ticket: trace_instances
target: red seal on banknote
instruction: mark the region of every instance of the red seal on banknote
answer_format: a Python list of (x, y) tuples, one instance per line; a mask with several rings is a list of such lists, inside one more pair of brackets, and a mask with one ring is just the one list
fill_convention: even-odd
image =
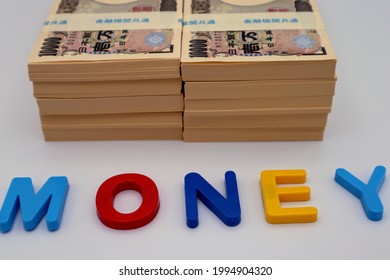
[(146, 5), (140, 5), (132, 7), (130, 11), (128, 12), (153, 12), (157, 10), (154, 7)]
[(267, 12), (289, 12), (291, 11), (287, 8), (277, 7), (273, 7), (268, 9), (267, 8)]

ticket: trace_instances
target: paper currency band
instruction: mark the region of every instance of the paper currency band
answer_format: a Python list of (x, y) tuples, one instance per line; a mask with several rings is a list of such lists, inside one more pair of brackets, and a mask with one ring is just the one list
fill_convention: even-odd
[(251, 14), (239, 13), (233, 13), (226, 16), (226, 14), (199, 14), (185, 15), (183, 22), (184, 31), (215, 31), (244, 30), (285, 29), (308, 29), (325, 30), (325, 28), (318, 12), (307, 12), (303, 13), (289, 12), (284, 13), (255, 13)]
[[(53, 4), (53, 8), (55, 12), (64, 13), (72, 13), (77, 10), (77, 6), (79, 5), (81, 0), (55, 0), (57, 1)], [(161, 0), (160, 3), (160, 7), (159, 11), (176, 11), (177, 9), (178, 4), (176, 0)], [(95, 2), (104, 4), (109, 5), (118, 5), (131, 3), (135, 2), (139, 2), (139, 0), (95, 0)]]
[(166, 29), (182, 29), (182, 12), (176, 12), (152, 13), (118, 13), (96, 14), (62, 14), (50, 15), (44, 23), (43, 32), (52, 31), (82, 31), (89, 30), (87, 31), (102, 30), (134, 30), (159, 28)]

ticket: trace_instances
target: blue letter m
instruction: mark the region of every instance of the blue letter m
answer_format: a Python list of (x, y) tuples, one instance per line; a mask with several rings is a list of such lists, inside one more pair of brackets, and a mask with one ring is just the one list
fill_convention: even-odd
[(12, 181), (4, 201), (0, 214), (0, 230), (4, 233), (10, 231), (12, 227), (19, 208), (20, 208), (23, 223), (25, 230), (30, 231), (36, 228), (39, 223), (46, 214), (46, 219), (48, 230), (53, 231), (57, 230), (59, 228), (69, 186), (68, 181), (66, 177), (50, 177), (37, 194), (35, 194), (31, 178), (14, 178)]

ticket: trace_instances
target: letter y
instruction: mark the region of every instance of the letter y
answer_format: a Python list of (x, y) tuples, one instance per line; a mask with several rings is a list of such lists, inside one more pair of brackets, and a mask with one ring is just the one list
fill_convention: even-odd
[(382, 166), (377, 166), (374, 171), (367, 185), (354, 176), (346, 170), (341, 168), (336, 170), (335, 181), (344, 188), (350, 192), (355, 196), (360, 199), (364, 210), (368, 218), (373, 221), (380, 221), (383, 217), (383, 213), (384, 209), (381, 201), (378, 194), (383, 183), (385, 179), (386, 172), (386, 168)]

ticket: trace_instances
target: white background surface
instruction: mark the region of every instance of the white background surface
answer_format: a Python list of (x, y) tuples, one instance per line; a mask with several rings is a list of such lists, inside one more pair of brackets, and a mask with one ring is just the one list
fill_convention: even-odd
[[(346, 168), (362, 180), (367, 181), (374, 167), (380, 164), (390, 168), (390, 127), (389, 123), (390, 87), (390, 44), (388, 12), (390, 8), (389, 1), (318, 0), (323, 18), (338, 58), (337, 74), (339, 79), (324, 142), (271, 143), (195, 143), (169, 142), (90, 142), (48, 143), (43, 140), (37, 108), (27, 73), (27, 59), (51, 4), (51, 0), (29, 1), (14, 0), (3, 3), (0, 19), (1, 32), (0, 71), (0, 204), (13, 177), (32, 177), (37, 189), (51, 176), (63, 175), (69, 178), (70, 188), (60, 230), (53, 233), (47, 231), (45, 221), (33, 232), (24, 232), (19, 215), (11, 232), (0, 235), (0, 259), (390, 259), (390, 179), (386, 180), (380, 195), (385, 208), (384, 219), (379, 222), (372, 222), (367, 219), (358, 200), (334, 182), (334, 171), (340, 167)], [(159, 188), (161, 204), (160, 212), (152, 223), (141, 229), (130, 231), (114, 231), (101, 224), (95, 213), (95, 194), (102, 181), (121, 173), (142, 173), (153, 179)], [(259, 184), (259, 172), (266, 169), (306, 169), (308, 176), (307, 184), (312, 188), (312, 200), (305, 204), (319, 208), (319, 221), (313, 224), (271, 225), (265, 222)], [(242, 223), (234, 228), (228, 228), (204, 207), (200, 206), (200, 226), (196, 229), (186, 228), (183, 183), (185, 174), (195, 171), (200, 173), (213, 185), (223, 191), (224, 173), (228, 170), (235, 170), (238, 181), (242, 212)]]

